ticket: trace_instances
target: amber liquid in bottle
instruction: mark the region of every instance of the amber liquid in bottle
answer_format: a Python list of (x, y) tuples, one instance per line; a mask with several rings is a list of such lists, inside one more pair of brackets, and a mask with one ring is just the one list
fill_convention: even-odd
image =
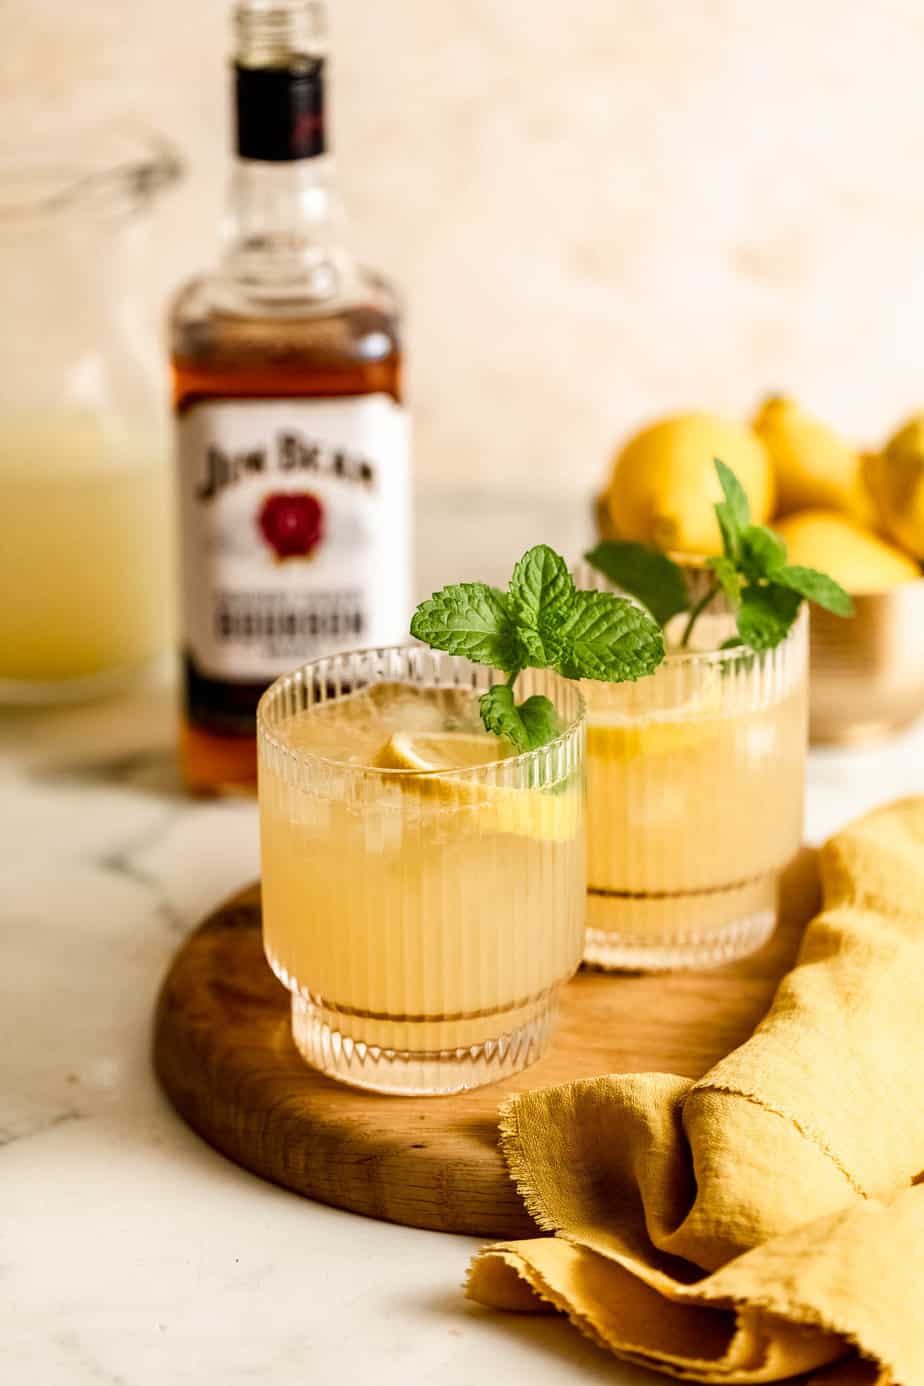
[[(383, 393), (401, 402), (401, 358), (394, 322), (383, 308), (372, 304), (353, 307), (338, 315), (302, 320), (212, 319), (209, 333), (176, 334), (172, 363), (174, 407), (178, 416), (198, 401), (229, 399), (333, 398)], [(240, 683), (211, 679), (199, 672), (188, 650), (183, 653), (187, 697), (182, 714), (180, 752), (184, 781), (196, 792), (249, 791), (256, 786), (255, 710), (267, 680)]]
[[(333, 630), (310, 609), (310, 583), (319, 584), (317, 557), (290, 560), (285, 600), (299, 601), (303, 646), (290, 642), (291, 656), (282, 665), (278, 648), (264, 661), (218, 648), (211, 639), (212, 615), (197, 621), (184, 619), (185, 694), (180, 741), (181, 768), (188, 787), (199, 792), (252, 791), (256, 781), (255, 711), (259, 698), (277, 673), (334, 649), (390, 643), (406, 634), (403, 579), (394, 575), (408, 565), (408, 531), (402, 517), (406, 470), (393, 427), (402, 390), (398, 309), (388, 282), (357, 265), (339, 243), (339, 211), (323, 125), (323, 58), (307, 53), (318, 8), (301, 0), (279, 0), (292, 22), (283, 38), (260, 7), (239, 6), (236, 74), (238, 149), (227, 226), (227, 248), (219, 270), (188, 283), (174, 302), (170, 323), (173, 395), (179, 435), (191, 417), (206, 418), (193, 455), (181, 440), (179, 451), (185, 616), (212, 579), (206, 554), (261, 541), (254, 523), (227, 534), (213, 520), (218, 507), (198, 506), (190, 475), (207, 469), (214, 428), (219, 450), (233, 456), (241, 423), (222, 423), (241, 401), (275, 402), (276, 411), (257, 439), (269, 472), (278, 438), (290, 425), (327, 453), (335, 472), (354, 437), (352, 422), (315, 424), (308, 402), (338, 402), (341, 411), (372, 396), (386, 412), (382, 438), (363, 414), (353, 455), (368, 460), (382, 495), (380, 512), (340, 512), (354, 503), (312, 479), (327, 526), (324, 543), (365, 523), (365, 594)], [(346, 545), (327, 566), (323, 586), (346, 589), (363, 553)], [(394, 550), (370, 547), (390, 524), (396, 531)], [(226, 568), (214, 586), (233, 589), (238, 576)], [(243, 593), (259, 619), (261, 592)], [(267, 474), (265, 489), (295, 484)], [(369, 590), (390, 586), (384, 607)], [(267, 558), (265, 586), (277, 580)], [(293, 591), (292, 575), (306, 590)], [(292, 400), (291, 415), (278, 404)]]

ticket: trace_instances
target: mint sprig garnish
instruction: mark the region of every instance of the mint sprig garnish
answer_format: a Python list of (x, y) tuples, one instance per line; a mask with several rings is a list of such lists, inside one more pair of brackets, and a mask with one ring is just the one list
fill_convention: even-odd
[(498, 669), (508, 675), (506, 684), (494, 684), (480, 699), (481, 718), (487, 730), (508, 738), (519, 752), (531, 750), (549, 741), (559, 732), (559, 718), (550, 699), (536, 694), (517, 704), (513, 689), (517, 675), (527, 668), (552, 668), (565, 677), (621, 682), (649, 675), (664, 660), (664, 637), (659, 623), (636, 603), (611, 593), (577, 590), (564, 559), (546, 544), (530, 549), (516, 564), (507, 592), (476, 582), (445, 587), (418, 606), (411, 623), (411, 635), (432, 647)]
[(747, 496), (733, 471), (717, 458), (715, 464), (724, 499), (715, 506), (724, 552), (707, 560), (712, 580), (697, 601), (692, 604), (682, 569), (663, 553), (635, 543), (603, 542), (585, 555), (587, 561), (623, 591), (640, 601), (662, 625), (685, 611), (688, 615), (679, 644), (687, 646), (699, 616), (722, 591), (736, 616), (738, 634), (736, 641), (758, 652), (775, 647), (785, 639), (805, 598), (843, 618), (853, 614), (853, 602), (845, 590), (830, 576), (805, 566), (788, 564), (785, 542), (770, 527), (752, 524)]

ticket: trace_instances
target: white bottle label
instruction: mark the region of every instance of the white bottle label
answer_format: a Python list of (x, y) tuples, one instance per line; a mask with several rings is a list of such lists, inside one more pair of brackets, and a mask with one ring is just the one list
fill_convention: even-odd
[(354, 398), (204, 401), (193, 405), (177, 422), (184, 642), (198, 669), (208, 677), (240, 682), (267, 680), (314, 657), (361, 647), (399, 643), (407, 639), (410, 610), (410, 482), (406, 412), (386, 394)]

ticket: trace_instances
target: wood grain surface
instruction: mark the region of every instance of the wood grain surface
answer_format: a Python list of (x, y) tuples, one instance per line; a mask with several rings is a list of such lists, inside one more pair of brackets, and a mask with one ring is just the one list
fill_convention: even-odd
[(805, 851), (785, 876), (780, 926), (766, 948), (739, 963), (709, 971), (622, 976), (583, 971), (567, 988), (558, 1033), (546, 1058), (515, 1078), (461, 1095), (431, 1098), (382, 1097), (341, 1086), (305, 1066), (290, 1036), (288, 994), (269, 971), (261, 949), (259, 889), (255, 885), (224, 904), (191, 935), (177, 955), (162, 988), (155, 1019), (154, 1060), (159, 1079), (181, 1116), (214, 1147), (253, 1172), (306, 1196), (370, 1216), (418, 1227), (497, 1238), (529, 1235), (536, 1230), (505, 1171), (497, 1149), (496, 1112), (508, 1093), (608, 1072), (662, 1070), (696, 1078), (748, 1036), (769, 1005), (779, 976), (793, 962), (803, 927), (817, 906), (818, 887), (814, 856)]

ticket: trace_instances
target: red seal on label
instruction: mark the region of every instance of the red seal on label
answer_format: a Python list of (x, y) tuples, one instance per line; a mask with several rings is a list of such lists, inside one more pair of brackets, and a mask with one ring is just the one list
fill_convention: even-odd
[(259, 528), (265, 540), (274, 550), (278, 558), (307, 557), (324, 538), (324, 514), (321, 502), (311, 493), (281, 492), (270, 495), (265, 499), (258, 517)]

